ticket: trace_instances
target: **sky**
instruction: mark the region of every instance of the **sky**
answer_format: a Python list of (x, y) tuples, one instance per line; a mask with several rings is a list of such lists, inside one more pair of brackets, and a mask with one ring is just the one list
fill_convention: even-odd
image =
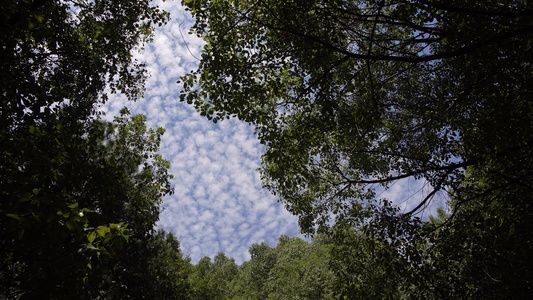
[[(177, 83), (179, 77), (197, 68), (203, 42), (188, 32), (194, 20), (177, 1), (154, 1), (157, 5), (170, 13), (171, 20), (164, 26), (157, 29), (152, 43), (145, 45), (144, 49), (133, 56), (146, 64), (151, 77), (147, 80), (145, 98), (132, 103), (120, 95), (111, 95), (109, 101), (102, 109), (108, 119), (112, 119), (124, 107), (128, 107), (133, 115), (142, 114), (147, 115), (147, 125), (152, 128), (163, 127), (167, 130), (162, 138), (160, 154), (171, 163), (170, 173), (174, 174), (173, 185), (175, 193), (164, 198), (163, 210), (157, 226), (173, 233), (178, 237), (183, 253), (190, 256), (192, 264), (205, 256), (213, 258), (218, 252), (223, 252), (240, 264), (250, 258), (248, 250), (253, 243), (265, 242), (274, 247), (281, 235), (305, 237), (299, 233), (298, 219), (287, 211), (268, 190), (263, 189), (258, 173), (264, 148), (254, 136), (252, 127), (235, 119), (225, 120), (216, 124), (199, 115), (192, 106), (179, 101), (181, 85)], [(428, 188), (423, 182), (404, 180), (396, 183), (379, 196), (393, 200), (402, 199), (397, 202), (403, 210), (408, 210), (425, 194), (417, 192)]]

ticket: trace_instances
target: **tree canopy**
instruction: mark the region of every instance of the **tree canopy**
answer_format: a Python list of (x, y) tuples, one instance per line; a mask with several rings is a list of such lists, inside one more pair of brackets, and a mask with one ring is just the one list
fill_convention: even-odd
[[(183, 0), (196, 20), (191, 32), (206, 40), (198, 70), (182, 77), (184, 89), (180, 97), (214, 122), (234, 116), (255, 126), (258, 139), (266, 146), (261, 171), (263, 182), (299, 218), (302, 231), (310, 234), (320, 230), (311, 243), (282, 235), (276, 248), (263, 243), (250, 246), (251, 260), (239, 266), (222, 252), (192, 267), (173, 234), (154, 230), (162, 197), (171, 193), (169, 163), (157, 153), (164, 128), (148, 129), (145, 115), (131, 116), (126, 108), (111, 122), (100, 120), (97, 107), (107, 101), (108, 93), (121, 92), (133, 100), (143, 96), (145, 67), (132, 59), (132, 52), (151, 39), (154, 25), (163, 25), (169, 16), (147, 1), (75, 0), (7, 0), (0, 3), (0, 222), (0, 299), (265, 299), (378, 298), (401, 299), (480, 299), (527, 298), (531, 292), (533, 212), (531, 200), (533, 117), (533, 4), (527, 1), (403, 0), (398, 1), (330, 0)], [(430, 189), (406, 212), (380, 194), (402, 180), (420, 180)], [(425, 221), (419, 215), (439, 194), (448, 199), (448, 206)]]
[(531, 152), (531, 68), (532, 8), (529, 2), (508, 0), (483, 2), (467, 1), (238, 1), (198, 1), (184, 1), (196, 19), (192, 32), (206, 40), (198, 70), (182, 77), (185, 87), (180, 99), (192, 104), (203, 114), (214, 121), (233, 116), (255, 125), (258, 137), (267, 147), (261, 171), (265, 185), (278, 195), (288, 209), (299, 216), (303, 230), (310, 232), (315, 226), (325, 224), (331, 216), (360, 223), (383, 209), (376, 191), (390, 187), (396, 181), (408, 178), (423, 180), (432, 188), (423, 199), (402, 216), (407, 219), (423, 209), (437, 193), (453, 193), (464, 202), (475, 196), (461, 194), (467, 168), (470, 176), (491, 181), (490, 192), (498, 193), (509, 188), (527, 184), (530, 178)]
[(45, 0), (27, 1), (10, 0), (2, 2), (0, 12), (0, 122), (0, 299), (141, 299), (148, 297), (162, 299), (178, 295), (186, 290), (185, 284), (180, 285), (187, 271), (187, 261), (179, 250), (179, 242), (172, 236), (165, 233), (155, 233), (154, 226), (158, 218), (162, 197), (173, 191), (170, 185), (169, 163), (158, 154), (160, 139), (165, 129), (147, 129), (145, 116), (131, 116), (126, 108), (111, 123), (98, 118), (98, 106), (105, 102), (109, 92), (122, 92), (133, 100), (142, 96), (146, 74), (143, 66), (132, 59), (132, 51), (139, 48), (152, 37), (153, 26), (165, 23), (169, 15), (146, 1), (71, 1)]
[[(251, 259), (243, 263), (237, 270), (236, 266), (231, 277), (226, 277), (226, 289), (221, 295), (208, 299), (332, 299), (335, 280), (334, 272), (329, 267), (329, 261), (331, 245), (322, 243), (309, 243), (299, 238), (292, 238), (284, 235), (279, 238), (277, 247), (271, 247), (265, 243), (251, 245), (249, 249)], [(219, 258), (220, 254), (215, 259), (215, 264)]]
[[(65, 128), (60, 122), (49, 124), (53, 128), (31, 127), (23, 138), (16, 139), (12, 145), (21, 147), (3, 163), (3, 167), (12, 167), (2, 174), (2, 261), (3, 293), (9, 298), (19, 294), (24, 297), (47, 296), (51, 298), (96, 297), (98, 293), (113, 294), (105, 288), (117, 288), (111, 281), (121, 282), (121, 274), (132, 266), (123, 264), (127, 257), (135, 257), (135, 244), (149, 240), (155, 224), (159, 217), (159, 205), (164, 195), (172, 192), (169, 181), (171, 177), (167, 171), (169, 163), (156, 154), (162, 130), (148, 130), (144, 124), (144, 116), (129, 117), (124, 110), (124, 115), (112, 123), (96, 120), (86, 125), (78, 124), (78, 131), (73, 131), (75, 127)], [(123, 298), (129, 293), (122, 293), (118, 298)]]
[[(533, 119), (533, 4), (526, 1), (437, 1), (291, 0), (231, 1), (196, 0), (184, 2), (197, 21), (190, 31), (206, 41), (198, 69), (182, 77), (184, 88), (180, 100), (194, 105), (201, 114), (216, 122), (225, 118), (236, 117), (255, 126), (258, 138), (266, 147), (260, 172), (264, 183), (299, 220), (302, 232), (309, 233), (334, 227), (338, 244), (359, 239), (350, 236), (353, 229), (368, 235), (361, 237), (369, 246), (348, 246), (338, 253), (348, 259), (356, 248), (380, 255), (367, 261), (369, 265), (380, 262), (374, 277), (369, 274), (358, 279), (387, 283), (378, 275), (384, 270), (413, 276), (405, 286), (407, 291), (420, 282), (430, 284), (419, 297), (504, 298), (514, 295), (524, 297), (531, 288), (532, 266), (523, 258), (532, 256), (531, 231), (533, 227), (531, 199)], [(404, 211), (380, 194), (402, 180), (420, 180), (427, 189), (411, 207)], [(438, 224), (424, 225), (419, 214), (438, 196), (448, 199), (450, 216)], [(347, 284), (359, 267), (340, 264), (346, 268)], [(359, 291), (357, 285), (348, 285), (346, 291)], [(384, 289), (380, 296), (395, 297)]]

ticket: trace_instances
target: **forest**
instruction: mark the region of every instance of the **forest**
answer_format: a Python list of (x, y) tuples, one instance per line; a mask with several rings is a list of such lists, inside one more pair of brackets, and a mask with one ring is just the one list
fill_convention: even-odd
[[(263, 242), (249, 245), (250, 259), (240, 264), (222, 252), (193, 263), (174, 233), (156, 228), (165, 198), (174, 193), (169, 161), (158, 152), (165, 129), (146, 126), (148, 115), (134, 115), (125, 107), (112, 121), (103, 118), (100, 108), (115, 94), (122, 94), (132, 102), (143, 98), (149, 70), (131, 54), (153, 40), (154, 30), (168, 23), (169, 14), (148, 0), (2, 0), (0, 11), (0, 299), (531, 299), (533, 290), (533, 242), (533, 92), (533, 2), (518, 0), (181, 0), (195, 22), (189, 33), (204, 41), (197, 69), (182, 75), (177, 83), (184, 86), (178, 98), (214, 124), (233, 117), (253, 127), (264, 151), (259, 172), (262, 183), (294, 217), (308, 240), (281, 234), (276, 247)], [(429, 187), (408, 212), (381, 195), (400, 180), (420, 180)], [(448, 199), (427, 218), (421, 214), (439, 196)]]

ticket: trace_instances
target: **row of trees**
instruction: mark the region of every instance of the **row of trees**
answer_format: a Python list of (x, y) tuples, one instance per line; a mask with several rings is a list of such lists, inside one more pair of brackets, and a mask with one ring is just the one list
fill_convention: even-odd
[[(249, 249), (251, 259), (238, 266), (232, 258), (220, 253), (212, 259), (206, 256), (190, 269), (187, 279), (188, 287), (187, 299), (376, 299), (501, 299), (509, 295), (514, 299), (528, 299), (531, 293), (522, 286), (527, 285), (528, 277), (521, 277), (526, 266), (514, 265), (515, 270), (508, 270), (506, 265), (494, 265), (501, 255), (514, 259), (514, 251), (521, 251), (519, 245), (501, 245), (499, 239), (513, 240), (509, 236), (488, 238), (468, 227), (461, 231), (456, 227), (446, 226), (453, 216), (440, 207), (437, 214), (422, 224), (421, 232), (426, 232), (423, 238), (418, 238), (409, 246), (417, 249), (418, 259), (412, 255), (407, 259), (401, 248), (352, 228), (337, 226), (314, 236), (310, 242), (282, 235), (274, 248), (265, 243), (253, 244)], [(490, 219), (484, 213), (475, 221), (484, 222), (486, 232), (503, 225), (490, 224)], [(511, 284), (500, 281), (501, 275), (517, 274)], [(489, 243), (496, 248), (485, 248)], [(526, 263), (527, 258), (521, 262)]]
[(194, 266), (192, 275), (190, 277), (191, 299), (332, 299), (334, 295), (333, 290), (335, 282), (335, 277), (329, 266), (329, 261), (331, 245), (323, 244), (318, 242), (308, 243), (298, 238), (291, 238), (287, 236), (281, 236), (277, 246), (273, 248), (264, 243), (252, 245), (249, 250), (252, 258), (238, 267), (233, 259), (226, 257), (224, 253), (219, 253), (212, 261), (208, 256), (201, 259), (198, 264)]
[[(396, 298), (397, 286), (405, 287), (404, 295), (424, 293), (420, 298), (527, 298), (532, 291), (533, 266), (527, 257), (532, 257), (533, 207), (531, 203), (533, 155), (533, 5), (530, 1), (506, 0), (491, 1), (433, 0), (368, 1), (364, 0), (228, 0), (195, 0), (183, 2), (197, 20), (191, 32), (205, 40), (199, 68), (181, 78), (184, 85), (181, 100), (194, 105), (199, 112), (214, 122), (234, 116), (255, 126), (258, 138), (266, 147), (260, 172), (264, 183), (298, 219), (304, 233), (328, 233), (340, 247), (337, 268), (344, 278), (343, 295), (349, 298), (361, 295)], [(400, 211), (397, 205), (379, 195), (400, 180), (422, 180), (428, 190), (409, 211)], [(423, 224), (420, 214), (436, 196), (447, 198), (450, 217), (439, 226)], [(359, 293), (358, 282), (375, 286), (374, 294)], [(367, 251), (370, 267), (351, 262)]]

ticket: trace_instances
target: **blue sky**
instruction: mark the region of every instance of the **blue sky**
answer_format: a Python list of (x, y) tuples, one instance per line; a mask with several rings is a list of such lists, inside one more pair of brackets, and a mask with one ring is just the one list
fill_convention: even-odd
[[(274, 247), (280, 235), (300, 236), (296, 217), (287, 212), (267, 190), (262, 188), (258, 172), (263, 146), (259, 144), (250, 126), (235, 119), (227, 120), (215, 124), (196, 113), (193, 107), (179, 101), (180, 85), (176, 83), (180, 76), (197, 68), (203, 42), (187, 33), (194, 22), (181, 6), (179, 1), (155, 1), (157, 5), (171, 14), (171, 22), (157, 30), (153, 41), (134, 56), (139, 60), (146, 63), (151, 76), (146, 83), (145, 98), (136, 102), (129, 102), (121, 95), (112, 95), (109, 102), (102, 109), (110, 120), (126, 105), (133, 114), (146, 114), (150, 128), (164, 127), (166, 132), (162, 140), (160, 153), (171, 162), (170, 172), (175, 176), (173, 183), (176, 193), (164, 199), (164, 210), (160, 216), (159, 227), (174, 232), (179, 238), (184, 254), (189, 255), (194, 263), (204, 256), (214, 257), (218, 252), (223, 252), (240, 264), (251, 257), (247, 251), (253, 243), (265, 242)], [(398, 199), (398, 204), (406, 210), (423, 197), (426, 187), (423, 182), (404, 180), (397, 182), (379, 196), (390, 200)]]

